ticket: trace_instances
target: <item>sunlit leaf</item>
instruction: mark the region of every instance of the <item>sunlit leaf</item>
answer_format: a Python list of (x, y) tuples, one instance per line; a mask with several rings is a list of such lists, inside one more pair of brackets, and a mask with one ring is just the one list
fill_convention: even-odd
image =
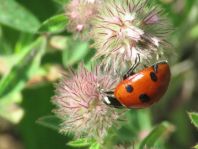
[(15, 29), (25, 32), (34, 33), (38, 28), (40, 24), (36, 17), (32, 14), (26, 9), (15, 1), (13, 0), (0, 0), (0, 23), (1, 23)]
[(12, 68), (8, 75), (4, 76), (0, 81), (0, 98), (11, 93), (19, 91), (24, 87), (27, 80), (36, 72), (39, 67), (42, 55), (44, 54), (46, 43), (46, 39), (44, 38), (39, 38), (33, 43), (25, 49), (23, 50), (27, 52), (23, 55), (23, 56)]
[(50, 40), (50, 44), (53, 48), (62, 50), (66, 48), (67, 46), (67, 37), (63, 36), (59, 36), (61, 35), (57, 36), (53, 36)]
[(6, 107), (5, 105), (0, 103), (0, 116), (5, 119), (15, 124), (19, 123), (22, 118), (24, 114), (24, 110), (20, 107), (13, 103), (9, 104), (6, 104)]
[(66, 14), (58, 14), (60, 15), (56, 15), (50, 18), (43, 22), (38, 31), (39, 32), (45, 32), (54, 33), (59, 32), (65, 30), (68, 20), (65, 15)]
[(198, 144), (193, 147), (194, 149), (198, 149)]
[(24, 50), (25, 47), (31, 44), (34, 39), (34, 35), (26, 33), (21, 33), (18, 39), (17, 40), (16, 44), (15, 45), (14, 51), (15, 53), (19, 53), (19, 55), (21, 51)]
[(98, 143), (94, 143), (88, 148), (91, 149), (100, 149), (100, 144)]
[(173, 131), (173, 127), (170, 123), (166, 122), (164, 122), (162, 123), (157, 126), (144, 138), (140, 144), (140, 145), (139, 149), (144, 149), (146, 147), (153, 147), (155, 144), (159, 139), (163, 139), (164, 137), (165, 136), (169, 134), (169, 133)]
[(198, 113), (193, 112), (189, 112), (188, 114), (190, 118), (192, 123), (194, 124), (192, 125), (196, 125), (194, 126), (198, 128)]
[(191, 38), (196, 39), (198, 38), (198, 25), (195, 26), (191, 29), (189, 33)]
[(57, 130), (59, 130), (59, 126), (61, 122), (61, 120), (57, 117), (53, 115), (48, 115), (50, 116), (45, 116), (38, 119), (37, 122), (37, 123), (49, 128)]
[(24, 110), (20, 107), (19, 107), (17, 103), (21, 103), (22, 99), (22, 95), (18, 92), (14, 94), (11, 94), (11, 96), (7, 96), (4, 98), (0, 100), (0, 116), (5, 119), (12, 123), (16, 124), (19, 123), (22, 118), (24, 114)]
[(94, 143), (96, 142), (92, 139), (86, 138), (80, 138), (82, 139), (78, 139), (73, 141), (68, 142), (67, 145), (74, 147), (84, 147), (89, 146)]

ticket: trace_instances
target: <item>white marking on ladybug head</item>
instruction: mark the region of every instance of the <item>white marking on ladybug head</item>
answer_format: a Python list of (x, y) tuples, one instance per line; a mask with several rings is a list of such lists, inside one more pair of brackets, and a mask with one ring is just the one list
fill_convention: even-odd
[(108, 97), (106, 96), (105, 95), (104, 100), (105, 103), (110, 105), (111, 103)]

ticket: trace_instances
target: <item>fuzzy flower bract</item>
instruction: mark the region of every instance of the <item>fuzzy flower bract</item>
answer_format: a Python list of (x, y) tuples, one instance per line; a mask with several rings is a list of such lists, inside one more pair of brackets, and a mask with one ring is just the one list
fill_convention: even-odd
[(89, 32), (91, 28), (91, 20), (95, 17), (97, 13), (98, 5), (99, 4), (101, 0), (71, 0), (69, 4), (65, 7), (65, 11), (66, 17), (67, 15), (69, 19), (68, 30), (69, 31), (75, 33), (74, 35), (79, 36), (83, 38), (89, 38)]
[(101, 72), (101, 67), (97, 67), (92, 73), (86, 69), (80, 64), (80, 68), (78, 72), (71, 71), (70, 73), (65, 75), (58, 85), (56, 91), (56, 96), (54, 96), (53, 101), (57, 106), (55, 113), (64, 121), (61, 125), (61, 132), (66, 133), (73, 132), (76, 137), (93, 137), (101, 141), (107, 135), (107, 131), (118, 118), (120, 114), (113, 108), (109, 107), (102, 102), (103, 95), (100, 93), (100, 89), (109, 90), (115, 87), (116, 81), (120, 81), (117, 79), (113, 79), (109, 71), (105, 74)]
[(108, 0), (110, 1), (105, 1), (98, 11), (98, 15), (94, 22), (94, 26), (92, 32), (93, 38), (95, 42), (95, 47), (97, 50), (96, 58), (103, 56), (104, 58), (104, 63), (107, 65), (112, 65), (119, 66), (122, 64), (126, 65), (128, 63), (133, 64), (138, 54), (140, 55), (141, 60), (149, 61), (152, 59), (158, 59), (158, 57), (164, 53), (163, 49), (164, 45), (168, 45), (165, 40), (170, 30), (170, 25), (167, 21), (162, 10), (161, 10), (157, 4), (152, 5), (150, 0), (122, 0), (124, 1), (116, 0)]

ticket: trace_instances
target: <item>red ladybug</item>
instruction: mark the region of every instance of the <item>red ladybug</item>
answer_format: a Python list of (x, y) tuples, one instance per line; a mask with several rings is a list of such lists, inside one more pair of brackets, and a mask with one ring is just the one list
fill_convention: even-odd
[(125, 107), (130, 108), (145, 108), (151, 105), (156, 102), (163, 96), (167, 89), (170, 81), (170, 69), (168, 64), (167, 61), (160, 61), (162, 62), (158, 62), (153, 65), (142, 70), (137, 73), (133, 72), (139, 63), (140, 62), (136, 62), (128, 72), (124, 75), (123, 79), (117, 86), (114, 91), (115, 92), (105, 92), (105, 95), (103, 99), (104, 103), (110, 106), (117, 108)]

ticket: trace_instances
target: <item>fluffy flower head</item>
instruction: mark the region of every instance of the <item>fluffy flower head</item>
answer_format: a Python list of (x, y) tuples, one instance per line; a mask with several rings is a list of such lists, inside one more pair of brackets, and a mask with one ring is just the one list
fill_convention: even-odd
[(72, 32), (76, 33), (76, 35), (80, 35), (85, 38), (87, 37), (89, 32), (91, 28), (91, 21), (95, 16), (97, 14), (98, 4), (101, 1), (99, 0), (71, 0), (69, 4), (65, 7), (65, 12), (69, 19), (68, 29), (71, 33)]
[(165, 42), (165, 38), (167, 35), (169, 27), (168, 23), (166, 21), (165, 17), (162, 16), (163, 12), (155, 4), (155, 7), (151, 5), (149, 0), (122, 0), (124, 1), (116, 0), (110, 0), (104, 2), (102, 7), (100, 7), (97, 18), (94, 22), (94, 27), (92, 32), (95, 43), (95, 46), (97, 50), (97, 57), (105, 56), (105, 63), (110, 64), (120, 64), (124, 63), (129, 62), (133, 64), (138, 53), (141, 59), (147, 59), (145, 60), (156, 58), (162, 53), (162, 46)]
[(53, 101), (57, 106), (55, 113), (63, 120), (61, 132), (74, 132), (75, 136), (78, 137), (84, 136), (98, 138), (100, 141), (106, 136), (108, 128), (110, 128), (113, 123), (117, 120), (119, 116), (118, 112), (115, 111), (116, 109), (106, 106), (102, 101), (102, 94), (100, 93), (100, 89), (105, 89), (109, 90), (115, 87), (117, 79), (112, 79), (111, 75), (101, 73), (99, 66), (92, 72), (90, 72), (81, 65), (80, 69), (77, 73), (72, 72), (64, 77), (57, 86), (56, 95), (53, 100)]

